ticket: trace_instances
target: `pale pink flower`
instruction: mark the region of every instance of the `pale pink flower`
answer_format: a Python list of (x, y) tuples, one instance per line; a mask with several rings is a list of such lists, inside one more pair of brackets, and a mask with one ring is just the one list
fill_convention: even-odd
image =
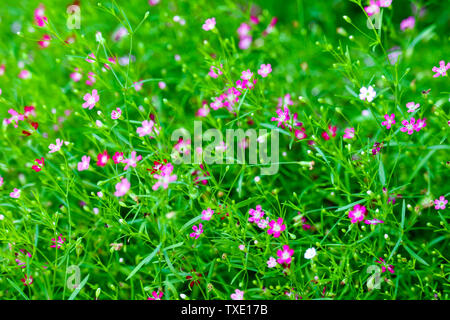
[(237, 290), (236, 288), (235, 293), (231, 294), (231, 296), (230, 296), (232, 300), (244, 300), (244, 291), (242, 291), (238, 289)]
[(272, 268), (276, 266), (277, 264), (277, 262), (275, 258), (274, 257), (270, 257), (268, 261), (267, 262), (268, 268)]
[(120, 182), (116, 184), (115, 188), (116, 190), (114, 194), (114, 196), (119, 197), (123, 196), (129, 191), (130, 187), (130, 183), (126, 178), (122, 178)]
[(240, 38), (248, 35), (251, 29), (251, 26), (246, 23), (241, 23), (241, 24), (237, 30), (237, 32)]
[(374, 225), (382, 223), (384, 223), (384, 221), (377, 219), (373, 218), (375, 219), (368, 219), (364, 220), (365, 223), (370, 225)]
[(408, 109), (408, 113), (416, 111), (419, 107), (420, 105), (419, 103), (415, 104), (414, 102), (408, 102), (406, 105), (406, 106)]
[(210, 18), (206, 20), (202, 27), (203, 30), (207, 31), (211, 30), (215, 28), (216, 22), (215, 18), (213, 17), (214, 18)]
[(15, 189), (14, 187), (13, 192), (10, 193), (10, 197), (12, 198), (16, 198), (16, 199), (20, 197), (21, 193), (21, 190), (16, 188)]
[(19, 78), (22, 79), (27, 79), (31, 78), (31, 72), (27, 70), (24, 69), (23, 71), (22, 69), (18, 75)]
[(258, 69), (258, 74), (265, 78), (266, 77), (272, 72), (272, 69), (270, 64), (261, 64), (259, 71)]
[(155, 173), (152, 177), (158, 180), (152, 187), (154, 191), (158, 190), (161, 185), (162, 185), (164, 189), (168, 188), (169, 183), (173, 182), (177, 180), (177, 175), (173, 174), (172, 176), (173, 166), (172, 164), (169, 163), (161, 167), (160, 172), (161, 170), (161, 174)]
[(414, 28), (415, 24), (415, 18), (412, 16), (409, 17), (401, 21), (400, 26), (401, 31), (405, 31), (406, 29), (410, 29)]
[(202, 211), (202, 218), (200, 219), (205, 220), (210, 220), (212, 217), (214, 213), (214, 210), (210, 209), (212, 208), (207, 208), (207, 209)]
[(116, 110), (113, 110), (111, 113), (111, 119), (115, 120), (120, 118), (122, 113), (121, 109), (120, 108), (116, 108)]
[(125, 172), (130, 166), (132, 167), (136, 167), (137, 162), (141, 160), (142, 158), (141, 154), (136, 157), (136, 151), (132, 151), (131, 153), (131, 157), (126, 159), (122, 160), (122, 163), (126, 163), (126, 167), (125, 165), (124, 170)]
[(145, 120), (142, 122), (142, 126), (137, 128), (136, 132), (139, 134), (139, 137), (150, 135), (150, 139), (154, 137), (151, 135), (154, 130), (154, 126), (155, 124), (153, 120)]
[(93, 91), (92, 89), (92, 94), (87, 93), (83, 98), (86, 102), (81, 106), (84, 108), (89, 108), (89, 110), (90, 110), (95, 107), (95, 105), (99, 100), (99, 96), (96, 89), (94, 89)]
[(344, 139), (353, 139), (355, 136), (355, 129), (353, 128), (345, 128), (345, 134), (343, 136)]
[(245, 37), (241, 37), (239, 42), (238, 46), (241, 50), (245, 50), (249, 48), (252, 42), (252, 36), (243, 36)]
[(448, 204), (448, 200), (446, 200), (444, 196), (440, 196), (440, 198), (435, 200), (434, 199), (435, 209), (438, 210), (444, 210), (446, 207), (447, 202)]
[(241, 79), (244, 80), (250, 80), (252, 78), (253, 74), (250, 70), (249, 68), (248, 70), (242, 71)]
[(433, 75), (433, 77), (437, 77), (442, 76), (442, 77), (447, 75), (446, 72), (450, 67), (450, 62), (446, 64), (444, 60), (443, 60), (439, 62), (439, 67), (434, 66), (432, 69), (433, 72), (437, 72)]
[(47, 147), (50, 149), (49, 153), (53, 153), (58, 151), (60, 150), (62, 145), (63, 145), (64, 141), (59, 139), (58, 137), (56, 140), (56, 146), (55, 144), (51, 144)]
[(78, 170), (79, 171), (83, 171), (88, 169), (90, 165), (90, 159), (92, 159), (88, 156), (84, 155), (82, 158), (81, 162), (79, 162), (77, 166)]
[(416, 129), (415, 118), (413, 117), (412, 116), (409, 123), (408, 120), (404, 120), (403, 119), (402, 124), (404, 127), (400, 128), (400, 131), (405, 132), (407, 132), (410, 136)]

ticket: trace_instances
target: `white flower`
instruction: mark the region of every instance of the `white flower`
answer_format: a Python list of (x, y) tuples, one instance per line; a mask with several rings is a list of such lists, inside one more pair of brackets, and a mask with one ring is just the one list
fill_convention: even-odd
[(360, 99), (364, 101), (365, 100), (368, 102), (372, 102), (376, 95), (376, 93), (373, 88), (372, 86), (367, 87), (369, 88), (363, 87), (360, 89), (360, 93), (359, 95)]
[(316, 255), (316, 249), (314, 248), (310, 248), (308, 249), (307, 249), (304, 255), (304, 258), (307, 259), (313, 259)]

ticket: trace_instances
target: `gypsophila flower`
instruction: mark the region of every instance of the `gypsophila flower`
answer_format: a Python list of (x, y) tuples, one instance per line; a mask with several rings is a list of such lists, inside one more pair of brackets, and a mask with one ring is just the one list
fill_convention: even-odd
[(214, 210), (210, 209), (212, 208), (207, 208), (207, 209), (202, 211), (202, 218), (200, 219), (205, 220), (210, 220), (212, 217), (214, 213)]
[(10, 197), (12, 198), (16, 198), (16, 199), (20, 197), (21, 193), (21, 190), (16, 188), (15, 189), (14, 187), (13, 192), (10, 193)]
[(345, 134), (343, 136), (344, 139), (353, 139), (355, 136), (355, 129), (353, 128), (345, 128)]
[(380, 124), (387, 127), (386, 128), (386, 129), (390, 129), (392, 125), (396, 123), (394, 117), (395, 119), (395, 114), (391, 114), (390, 116), (387, 114), (385, 114), (384, 117), (386, 121), (384, 121)]
[(120, 182), (116, 184), (115, 189), (116, 187), (116, 191), (114, 192), (114, 196), (119, 197), (123, 196), (129, 191), (130, 187), (130, 183), (126, 178), (122, 178)]
[(414, 117), (411, 117), (410, 122), (406, 121), (408, 120), (404, 120), (403, 119), (402, 124), (404, 127), (400, 128), (400, 131), (405, 132), (406, 132), (410, 135), (413, 133), (416, 128), (415, 119)]
[(282, 218), (278, 218), (275, 222), (275, 220), (271, 220), (269, 224), (270, 229), (266, 232), (270, 235), (273, 235), (275, 239), (279, 237), (281, 232), (282, 232), (286, 229), (286, 225), (284, 223), (283, 225), (283, 220)]
[(351, 220), (352, 223), (357, 223), (364, 220), (365, 215), (367, 210), (365, 206), (362, 206), (358, 204), (356, 204), (351, 211), (350, 210), (348, 215)]
[(393, 274), (394, 272), (394, 266), (392, 265), (387, 265), (384, 260), (384, 259), (380, 257), (378, 261), (375, 262), (381, 264), (382, 271), (383, 273), (387, 270), (386, 269)]
[(444, 60), (441, 60), (439, 63), (439, 67), (434, 66), (432, 69), (433, 73), (434, 72), (436, 73), (432, 76), (434, 77), (438, 77), (441, 76), (443, 77), (447, 75), (446, 72), (450, 67), (450, 62), (446, 64)]
[(446, 207), (447, 202), (448, 204), (448, 200), (446, 200), (444, 196), (440, 196), (440, 198), (435, 200), (434, 199), (435, 209), (438, 210), (444, 210)]
[(231, 296), (230, 296), (232, 300), (244, 300), (244, 291), (242, 291), (238, 289), (237, 290), (236, 288), (235, 293), (231, 294)]
[(209, 31), (215, 28), (216, 22), (215, 18), (213, 17), (214, 18), (210, 18), (206, 20), (202, 27), (203, 30), (208, 31)]
[(83, 100), (87, 101), (81, 106), (84, 108), (89, 108), (89, 110), (90, 110), (95, 107), (96, 104), (99, 100), (99, 96), (96, 89), (94, 89), (91, 94), (88, 93), (84, 95)]
[(270, 257), (268, 261), (267, 260), (267, 264), (268, 268), (271, 268), (276, 267), (277, 263), (277, 261), (274, 257)]
[(292, 257), (294, 253), (294, 250), (288, 247), (290, 246), (287, 245), (283, 245), (282, 250), (278, 250), (277, 252), (277, 256), (279, 257), (276, 261), (280, 264), (286, 263), (284, 264), (290, 264), (292, 260)]
[(259, 68), (258, 73), (260, 76), (265, 78), (266, 77), (272, 72), (272, 69), (270, 64), (261, 64), (260, 69)]
[(408, 113), (416, 111), (419, 108), (420, 104), (416, 104), (413, 102), (408, 102), (406, 105), (406, 106), (408, 109), (407, 111)]
[(313, 248), (310, 248), (305, 251), (304, 258), (307, 259), (312, 259), (316, 256), (317, 252), (316, 254), (316, 249), (312, 247)]
[(363, 86), (360, 90), (359, 98), (364, 101), (371, 102), (372, 102), (376, 95), (376, 93), (373, 88), (372, 86), (368, 86), (368, 88), (364, 87)]
[(195, 224), (192, 228), (194, 232), (189, 234), (189, 236), (194, 238), (197, 239), (198, 239), (203, 232), (203, 225), (200, 223), (198, 227)]
[(260, 219), (262, 219), (264, 215), (264, 211), (262, 209), (261, 205), (257, 205), (255, 209), (249, 209), (249, 213), (250, 217), (249, 217), (248, 221), (254, 223), (258, 223)]

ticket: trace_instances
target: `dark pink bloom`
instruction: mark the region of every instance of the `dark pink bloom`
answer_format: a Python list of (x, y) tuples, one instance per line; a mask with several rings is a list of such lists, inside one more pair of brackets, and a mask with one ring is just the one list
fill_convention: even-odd
[(97, 156), (97, 166), (104, 167), (107, 163), (110, 158), (106, 150), (102, 153), (99, 153)]
[(294, 253), (294, 250), (289, 248), (289, 246), (287, 245), (283, 245), (282, 250), (278, 250), (277, 252), (277, 256), (279, 257), (276, 261), (280, 264), (286, 263), (284, 264), (290, 264), (292, 260), (292, 257)]
[(386, 269), (393, 274), (394, 272), (394, 266), (392, 265), (387, 265), (384, 260), (384, 259), (380, 257), (378, 261), (375, 262), (381, 264), (382, 271), (383, 273), (387, 270)]
[(269, 223), (269, 228), (267, 232), (269, 235), (273, 235), (275, 239), (279, 237), (281, 232), (282, 232), (286, 229), (286, 225), (284, 223), (283, 225), (283, 220), (281, 217), (276, 220), (271, 220)]
[(357, 223), (361, 221), (363, 221), (364, 218), (366, 213), (366, 207), (358, 204), (356, 204), (353, 208), (353, 210), (349, 211), (349, 213), (348, 215), (351, 220), (352, 223)]

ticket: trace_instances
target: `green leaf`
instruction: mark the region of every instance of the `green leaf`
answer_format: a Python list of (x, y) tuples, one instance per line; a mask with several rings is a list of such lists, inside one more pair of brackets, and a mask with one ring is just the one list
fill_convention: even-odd
[(128, 280), (136, 274), (144, 265), (149, 263), (153, 258), (159, 250), (162, 244), (163, 243), (159, 243), (159, 245), (144, 259), (132, 270), (126, 279), (127, 280)]
[(424, 259), (419, 256), (411, 249), (405, 244), (403, 244), (403, 246), (408, 253), (418, 261), (426, 266), (430, 266), (429, 265)]

